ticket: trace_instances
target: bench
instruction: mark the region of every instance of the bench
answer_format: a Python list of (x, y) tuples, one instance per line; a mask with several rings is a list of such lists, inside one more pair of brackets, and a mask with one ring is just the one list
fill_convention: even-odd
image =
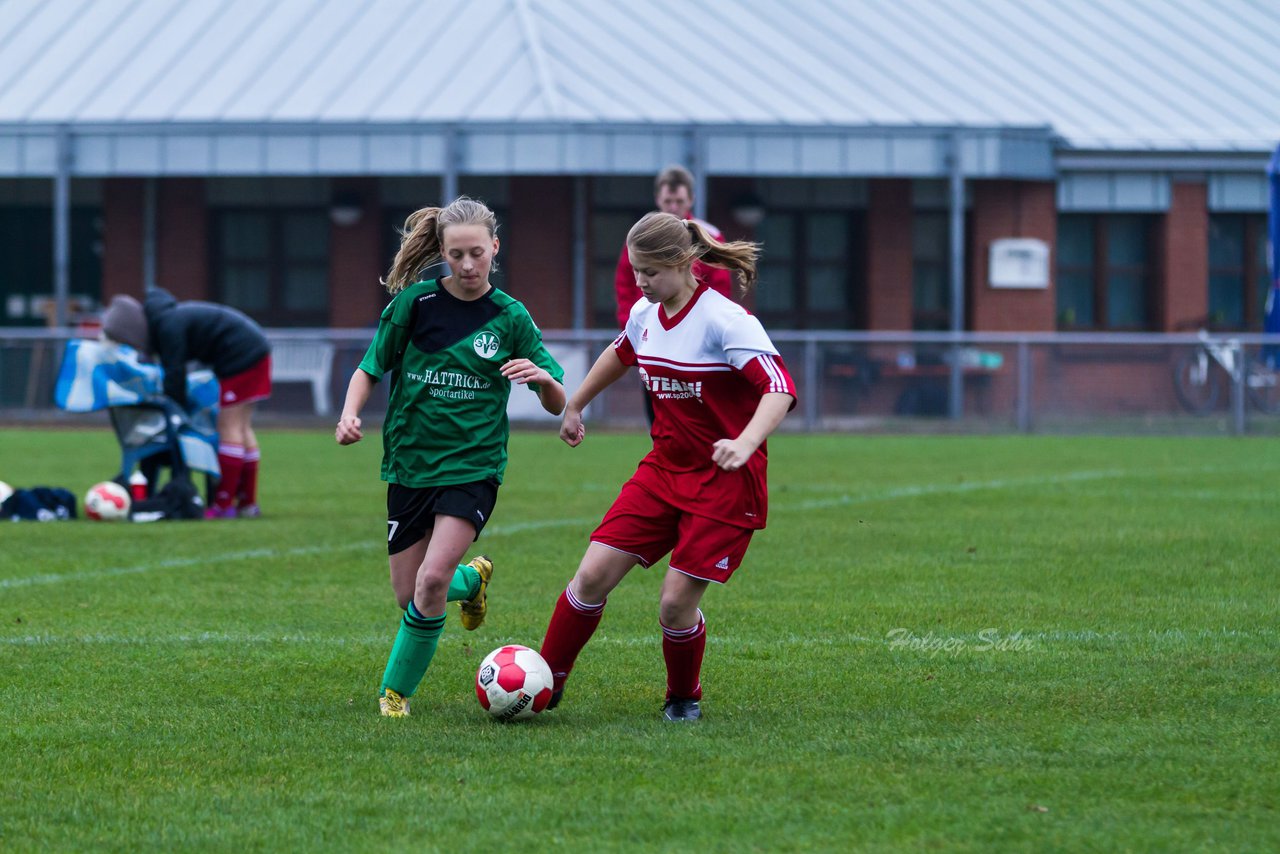
[(335, 348), (331, 342), (312, 340), (276, 340), (272, 341), (271, 368), (272, 383), (293, 382), (311, 383), (315, 411), (317, 415), (328, 415), (330, 411), (330, 380)]

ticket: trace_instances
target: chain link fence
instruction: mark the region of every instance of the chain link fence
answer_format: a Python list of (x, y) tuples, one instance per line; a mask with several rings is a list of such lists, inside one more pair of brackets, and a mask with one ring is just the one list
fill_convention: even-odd
[[(1280, 347), (1277, 336), (1176, 334), (796, 332), (771, 332), (798, 386), (800, 403), (781, 428), (788, 431), (1022, 433), (1103, 433), (1133, 435), (1280, 435), (1280, 378), (1270, 358)], [(276, 350), (277, 369), (273, 398), (260, 406), (261, 422), (310, 424), (335, 420), (348, 382), (372, 337), (372, 330), (268, 330)], [(68, 334), (44, 329), (0, 329), (0, 418), (9, 423), (62, 421), (80, 423), (93, 416), (67, 415), (54, 407), (53, 390)], [(612, 331), (544, 331), (548, 347), (565, 368), (568, 391), (577, 387), (600, 351), (614, 339)], [(642, 430), (646, 424), (638, 377), (626, 377), (597, 398), (587, 412), (588, 421), (599, 427)], [(534, 395), (516, 389), (509, 412), (516, 423), (555, 420), (541, 411)], [(385, 381), (364, 410), (375, 421), (387, 404)]]

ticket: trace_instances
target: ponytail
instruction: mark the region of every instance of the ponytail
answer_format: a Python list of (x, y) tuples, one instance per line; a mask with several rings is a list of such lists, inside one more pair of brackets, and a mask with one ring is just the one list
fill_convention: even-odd
[(442, 208), (426, 207), (413, 212), (408, 217), (401, 232), (401, 243), (387, 276), (382, 282), (390, 294), (396, 294), (414, 281), (421, 270), (441, 260), (441, 244), (437, 229), (437, 224)]

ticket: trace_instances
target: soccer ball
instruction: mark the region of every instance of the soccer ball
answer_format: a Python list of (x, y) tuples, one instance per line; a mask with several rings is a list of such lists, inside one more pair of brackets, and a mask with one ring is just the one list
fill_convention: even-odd
[(494, 650), (482, 662), (476, 675), (476, 693), (480, 703), (493, 717), (503, 721), (526, 719), (532, 717), (547, 707), (552, 695), (553, 677), (549, 666), (537, 651), (521, 645), (507, 645)]
[(113, 521), (128, 518), (131, 503), (129, 492), (122, 486), (112, 480), (96, 484), (88, 490), (84, 498), (85, 516), (90, 519), (101, 521)]
[(11, 496), (15, 490), (7, 483), (0, 481), (0, 505)]

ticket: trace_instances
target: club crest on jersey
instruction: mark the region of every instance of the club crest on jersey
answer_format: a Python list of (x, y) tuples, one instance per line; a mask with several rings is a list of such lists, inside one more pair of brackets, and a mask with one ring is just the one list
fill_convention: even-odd
[(483, 358), (488, 359), (494, 358), (498, 353), (500, 346), (500, 339), (494, 333), (487, 331), (483, 331), (476, 335), (472, 342), (474, 351)]

